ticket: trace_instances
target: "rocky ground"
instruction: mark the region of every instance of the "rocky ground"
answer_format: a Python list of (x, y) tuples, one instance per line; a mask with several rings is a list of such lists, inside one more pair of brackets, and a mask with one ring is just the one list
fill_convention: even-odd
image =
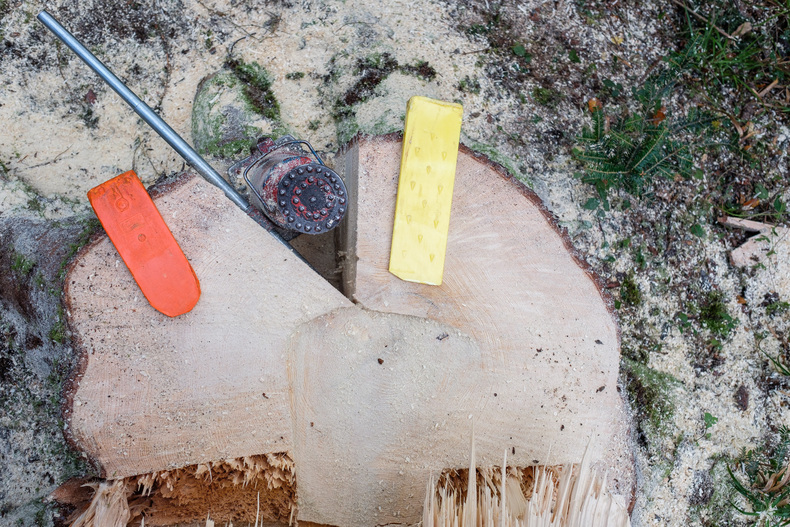
[[(436, 2), (182, 0), (81, 2), (70, 0), (47, 3), (45, 7), (219, 168), (227, 167), (258, 134), (291, 132), (330, 154), (359, 132), (384, 133), (402, 129), (407, 99), (417, 94), (464, 104), (463, 142), (493, 158), (529, 184), (568, 231), (576, 247), (607, 282), (618, 301), (623, 350), (622, 387), (632, 401), (640, 478), (633, 525), (746, 525), (748, 520), (728, 503), (732, 493), (727, 466), (747, 481), (737, 462), (745, 450), (775, 445), (780, 428), (790, 424), (788, 380), (768, 360), (788, 354), (790, 287), (786, 241), (773, 239), (773, 256), (742, 269), (731, 265), (727, 253), (745, 241), (747, 233), (718, 224), (718, 216), (733, 213), (774, 224), (785, 222), (788, 194), (788, 131), (784, 81), (763, 93), (770, 81), (744, 75), (743, 86), (724, 82), (711, 97), (704, 67), (681, 71), (679, 82), (651, 112), (651, 119), (673, 121), (695, 108), (713, 108), (719, 117), (712, 126), (735, 147), (693, 150), (693, 175), (650, 178), (639, 197), (624, 184), (599, 192), (575, 175), (585, 170), (572, 153), (598, 99), (614, 124), (622, 113), (640, 111), (630, 88), (644, 86), (667, 66), (660, 59), (689, 45), (688, 25), (703, 31), (705, 24), (674, 2), (604, 1)], [(91, 474), (91, 468), (64, 442), (58, 395), (73, 360), (60, 299), (65, 261), (97, 228), (84, 193), (95, 185), (133, 168), (147, 185), (181, 172), (185, 164), (86, 67), (35, 20), (43, 2), (0, 0), (0, 331), (0, 525), (52, 525), (63, 514), (46, 501), (48, 494), (68, 477)], [(786, 28), (777, 22), (788, 14), (769, 2), (737, 2), (735, 19), (719, 21), (732, 34), (744, 19), (756, 25), (746, 39), (765, 34), (775, 56), (788, 56)]]

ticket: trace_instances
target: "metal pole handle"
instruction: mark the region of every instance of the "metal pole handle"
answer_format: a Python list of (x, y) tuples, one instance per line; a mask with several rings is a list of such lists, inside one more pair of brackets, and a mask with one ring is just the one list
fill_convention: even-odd
[(250, 210), (250, 206), (245, 199), (182, 138), (148, 106), (138, 97), (54, 18), (47, 11), (43, 11), (36, 17), (94, 71), (149, 125), (190, 165), (209, 182), (222, 190), (227, 197), (248, 214)]

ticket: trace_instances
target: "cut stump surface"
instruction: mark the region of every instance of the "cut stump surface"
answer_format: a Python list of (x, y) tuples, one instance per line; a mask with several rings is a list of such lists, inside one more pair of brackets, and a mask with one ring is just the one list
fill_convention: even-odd
[(154, 200), (201, 281), (202, 298), (191, 312), (175, 318), (164, 316), (149, 305), (108, 239), (104, 236), (80, 255), (68, 273), (66, 294), (69, 322), (84, 356), (82, 370), (74, 383), (69, 425), (74, 441), (100, 464), (107, 478), (117, 478), (211, 461), (291, 450), (290, 394), (287, 383), (285, 352), (287, 339), (295, 327), (336, 308), (352, 304), (221, 194), (219, 190), (197, 177), (185, 177)]
[(83, 358), (66, 409), (71, 434), (77, 445), (98, 461), (108, 478), (118, 478), (225, 459), (282, 452), (294, 459), (299, 521), (348, 526), (418, 522), (427, 478), (444, 470), (468, 467), (470, 438), (474, 431), (478, 466), (499, 465), (505, 448), (512, 466), (578, 463), (592, 439), (592, 459), (605, 466), (622, 494), (630, 494), (634, 480), (633, 460), (623, 402), (617, 391), (619, 335), (607, 298), (535, 195), (498, 166), (464, 148), (459, 153), (443, 284), (431, 286), (401, 281), (387, 272), (401, 149), (399, 137), (359, 138), (335, 159), (338, 173), (344, 174), (352, 201), (337, 249), (345, 258), (342, 283), (353, 304), (223, 197), (220, 191), (195, 177), (184, 177), (160, 192), (155, 201), (201, 281), (202, 297), (191, 313), (171, 319), (150, 308), (109, 241), (102, 237), (76, 257), (67, 276), (68, 319)]

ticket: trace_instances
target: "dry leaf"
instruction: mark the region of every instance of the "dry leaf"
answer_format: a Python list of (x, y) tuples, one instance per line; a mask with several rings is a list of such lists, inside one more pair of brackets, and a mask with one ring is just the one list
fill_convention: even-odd
[(630, 68), (632, 65), (631, 63), (621, 57), (617, 55), (614, 55), (615, 58)]
[(742, 138), (744, 134), (743, 129), (739, 124), (734, 118), (731, 118), (731, 121), (735, 127), (740, 137)]
[(774, 88), (778, 85), (778, 79), (774, 79), (768, 86), (758, 93), (758, 97), (762, 98), (766, 95)]
[(624, 37), (620, 36), (612, 36), (611, 39), (612, 42), (617, 45), (621, 45), (624, 41)]
[(658, 125), (659, 124), (664, 120), (666, 119), (666, 115), (665, 113), (666, 109), (663, 105), (654, 115), (652, 120), (654, 125)]
[(730, 36), (737, 37), (742, 36), (746, 34), (752, 30), (752, 24), (747, 21), (740, 25)]
[(593, 98), (588, 101), (588, 108), (591, 114), (597, 109), (602, 109), (602, 106), (600, 102), (597, 98)]
[(753, 198), (748, 200), (742, 205), (743, 210), (751, 210), (755, 208), (759, 205), (760, 201), (760, 200), (756, 198)]
[(741, 296), (738, 296), (736, 297), (737, 303), (745, 305), (747, 302), (745, 298)]

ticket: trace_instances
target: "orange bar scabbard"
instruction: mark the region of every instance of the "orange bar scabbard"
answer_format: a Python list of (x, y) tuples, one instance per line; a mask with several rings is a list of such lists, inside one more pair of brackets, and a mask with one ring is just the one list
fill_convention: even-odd
[(99, 220), (151, 306), (167, 316), (174, 317), (190, 311), (200, 298), (200, 287), (198, 278), (149, 195), (134, 171), (128, 171), (88, 191), (89, 200)]

